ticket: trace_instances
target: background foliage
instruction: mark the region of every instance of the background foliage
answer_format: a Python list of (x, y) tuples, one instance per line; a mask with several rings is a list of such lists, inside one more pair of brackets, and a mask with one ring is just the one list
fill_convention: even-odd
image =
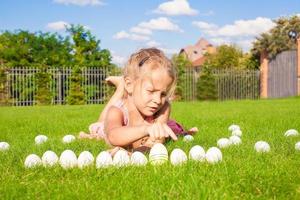
[[(13, 87), (20, 91), (15, 91), (21, 96), (25, 98), (37, 89), (37, 93), (35, 96), (38, 104), (47, 104), (51, 103), (52, 94), (50, 90), (51, 80), (50, 74), (46, 74), (46, 69), (53, 68), (62, 68), (66, 67), (72, 69), (72, 75), (69, 81), (71, 81), (70, 95), (68, 98), (68, 104), (82, 104), (84, 101), (84, 92), (89, 90), (85, 90), (81, 85), (82, 78), (80, 73), (83, 68), (105, 68), (109, 71), (114, 71), (118, 67), (110, 62), (112, 58), (109, 50), (105, 49), (101, 49), (99, 40), (88, 30), (81, 25), (71, 25), (66, 28), (66, 36), (64, 37), (56, 33), (46, 33), (40, 32), (32, 33), (28, 31), (21, 30), (17, 30), (13, 32), (5, 31), (0, 34), (0, 44), (1, 84), (0, 93), (7, 92), (5, 88), (6, 77), (4, 71), (14, 67), (38, 68), (41, 71), (35, 75), (35, 81), (37, 84), (37, 88), (29, 86), (27, 87)], [(85, 87), (93, 88), (97, 87), (97, 85), (88, 85)], [(7, 94), (3, 94), (2, 97), (7, 97)], [(8, 102), (7, 98), (4, 102)], [(89, 96), (93, 94), (86, 94)]]
[(256, 57), (257, 60), (259, 60), (260, 54), (261, 52), (266, 51), (269, 57), (269, 58), (273, 58), (279, 53), (286, 50), (296, 49), (296, 42), (294, 38), (289, 38), (289, 33), (290, 31), (294, 31), (298, 33), (298, 37), (299, 37), (300, 31), (300, 16), (296, 16), (282, 17), (274, 20), (275, 26), (270, 31), (263, 33), (259, 36), (257, 37), (255, 42), (253, 43), (253, 47), (251, 50), (252, 54)]

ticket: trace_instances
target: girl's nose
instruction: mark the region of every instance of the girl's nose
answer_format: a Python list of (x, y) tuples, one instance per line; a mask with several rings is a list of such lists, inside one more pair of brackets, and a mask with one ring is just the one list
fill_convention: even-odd
[(154, 102), (158, 105), (162, 104), (161, 103), (161, 99), (160, 95), (154, 95), (153, 99), (153, 103)]

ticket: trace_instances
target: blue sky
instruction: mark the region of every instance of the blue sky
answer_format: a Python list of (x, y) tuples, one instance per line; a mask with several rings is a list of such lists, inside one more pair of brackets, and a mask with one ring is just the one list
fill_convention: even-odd
[(109, 49), (113, 55), (113, 61), (117, 64), (122, 65), (126, 60), (130, 54), (141, 48), (155, 46), (163, 50), (168, 55), (179, 52), (180, 49), (186, 46), (194, 44), (202, 37), (207, 39), (211, 43), (216, 45), (223, 44), (235, 44), (241, 47), (245, 52), (250, 49), (252, 40), (259, 34), (268, 30), (274, 26), (272, 20), (282, 16), (287, 16), (296, 14), (300, 15), (300, 0), (229, 0), (225, 1), (203, 0), (83, 0), (0, 0), (0, 30), (8, 30), (13, 31), (19, 29), (32, 31), (57, 32), (64, 35), (64, 25), (73, 24), (81, 24), (87, 27), (97, 38), (101, 40), (101, 48)]

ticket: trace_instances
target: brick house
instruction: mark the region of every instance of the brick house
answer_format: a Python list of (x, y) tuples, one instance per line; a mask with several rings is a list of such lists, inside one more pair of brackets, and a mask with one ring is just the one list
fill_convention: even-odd
[(212, 53), (216, 52), (216, 48), (206, 40), (203, 38), (202, 38), (194, 45), (190, 45), (180, 50), (180, 54), (182, 54), (186, 56), (191, 62), (193, 67), (201, 67), (205, 60), (205, 54), (208, 53)]

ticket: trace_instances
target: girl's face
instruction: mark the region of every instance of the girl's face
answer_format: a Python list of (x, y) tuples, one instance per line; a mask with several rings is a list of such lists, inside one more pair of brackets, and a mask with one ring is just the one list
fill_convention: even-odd
[(142, 115), (147, 117), (152, 116), (158, 111), (162, 108), (166, 101), (168, 89), (172, 83), (173, 79), (169, 76), (167, 70), (158, 68), (153, 71), (147, 73), (143, 76), (137, 79), (134, 85), (133, 91), (132, 95), (134, 103), (137, 108)]

